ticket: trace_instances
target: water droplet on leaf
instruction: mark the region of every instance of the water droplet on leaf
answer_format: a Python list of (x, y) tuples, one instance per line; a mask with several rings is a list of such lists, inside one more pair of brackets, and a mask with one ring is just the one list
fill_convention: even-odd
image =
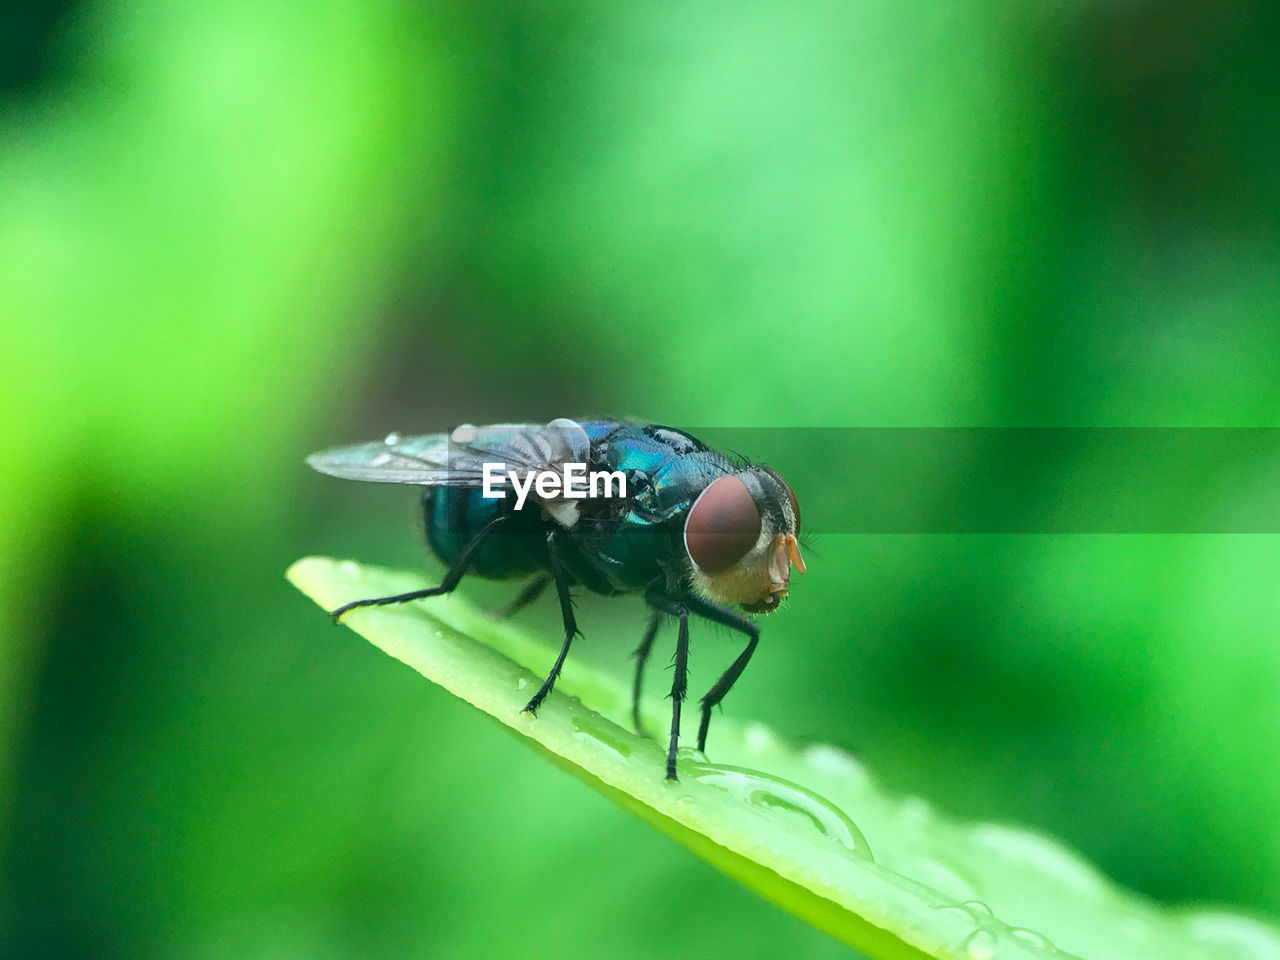
[(846, 814), (827, 800), (792, 783), (759, 771), (742, 768), (709, 764), (690, 763), (682, 772), (691, 779), (726, 791), (759, 809), (783, 815), (835, 840), (851, 853), (872, 860), (870, 848), (860, 830)]
[(966, 953), (974, 960), (991, 960), (996, 954), (996, 941), (994, 935), (985, 929), (980, 929), (971, 934), (965, 944)]

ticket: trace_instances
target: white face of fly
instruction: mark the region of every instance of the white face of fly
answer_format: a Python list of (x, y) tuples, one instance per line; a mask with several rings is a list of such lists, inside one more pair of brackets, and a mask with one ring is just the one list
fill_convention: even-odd
[(706, 487), (689, 511), (685, 527), (685, 545), (691, 561), (691, 579), (703, 594), (718, 603), (739, 605), (751, 613), (766, 613), (776, 609), (788, 592), (792, 567), (804, 574), (805, 566), (798, 546), (799, 512), (793, 492), (775, 473), (757, 468), (748, 468), (738, 473), (719, 478)]

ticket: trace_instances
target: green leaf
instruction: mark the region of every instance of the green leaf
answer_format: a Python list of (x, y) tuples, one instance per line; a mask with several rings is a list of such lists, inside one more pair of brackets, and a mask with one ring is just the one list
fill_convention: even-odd
[[(760, 726), (718, 717), (710, 739), (717, 764), (691, 750), (681, 750), (679, 783), (665, 782), (665, 748), (629, 730), (629, 691), (612, 677), (573, 661), (535, 718), (520, 712), (553, 661), (556, 650), (505, 622), (493, 621), (457, 595), (395, 606), (354, 610), (342, 621), (385, 651), (493, 717), (554, 762), (771, 901), (871, 957), (963, 960), (1079, 957), (1087, 960), (1280, 958), (1280, 934), (1258, 922), (1225, 912), (1175, 910), (1155, 906), (1107, 881), (1090, 864), (1055, 841), (1024, 829), (988, 823), (961, 824), (936, 813), (922, 799), (887, 795), (853, 756), (829, 746), (795, 747)], [(296, 562), (286, 574), (292, 583), (327, 610), (355, 599), (396, 594), (427, 585), (421, 576), (313, 556)], [(667, 729), (669, 706), (653, 701), (643, 709), (647, 729)]]

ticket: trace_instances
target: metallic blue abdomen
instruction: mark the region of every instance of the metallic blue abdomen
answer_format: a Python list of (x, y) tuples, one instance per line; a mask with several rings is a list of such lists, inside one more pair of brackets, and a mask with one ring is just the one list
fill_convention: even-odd
[(513, 498), (486, 499), (479, 488), (438, 486), (424, 489), (423, 502), (427, 539), (434, 553), (447, 565), (452, 565), (467, 545), (493, 520), (506, 513), (513, 514), (507, 523), (482, 543), (468, 569), (485, 578), (504, 579), (524, 575), (546, 568), (545, 528), (539, 524), (539, 510), (513, 511)]

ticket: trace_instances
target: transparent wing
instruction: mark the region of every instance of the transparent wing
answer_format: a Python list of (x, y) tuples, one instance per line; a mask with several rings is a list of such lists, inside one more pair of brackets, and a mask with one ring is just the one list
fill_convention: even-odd
[(329, 449), (307, 457), (307, 463), (322, 474), (359, 481), (430, 485), (481, 486), (486, 462), (501, 472), (558, 469), (565, 463), (585, 462), (591, 445), (585, 430), (576, 421), (560, 418), (544, 426), (531, 424), (463, 425), (448, 433), (413, 436), (389, 435), (385, 440)]

